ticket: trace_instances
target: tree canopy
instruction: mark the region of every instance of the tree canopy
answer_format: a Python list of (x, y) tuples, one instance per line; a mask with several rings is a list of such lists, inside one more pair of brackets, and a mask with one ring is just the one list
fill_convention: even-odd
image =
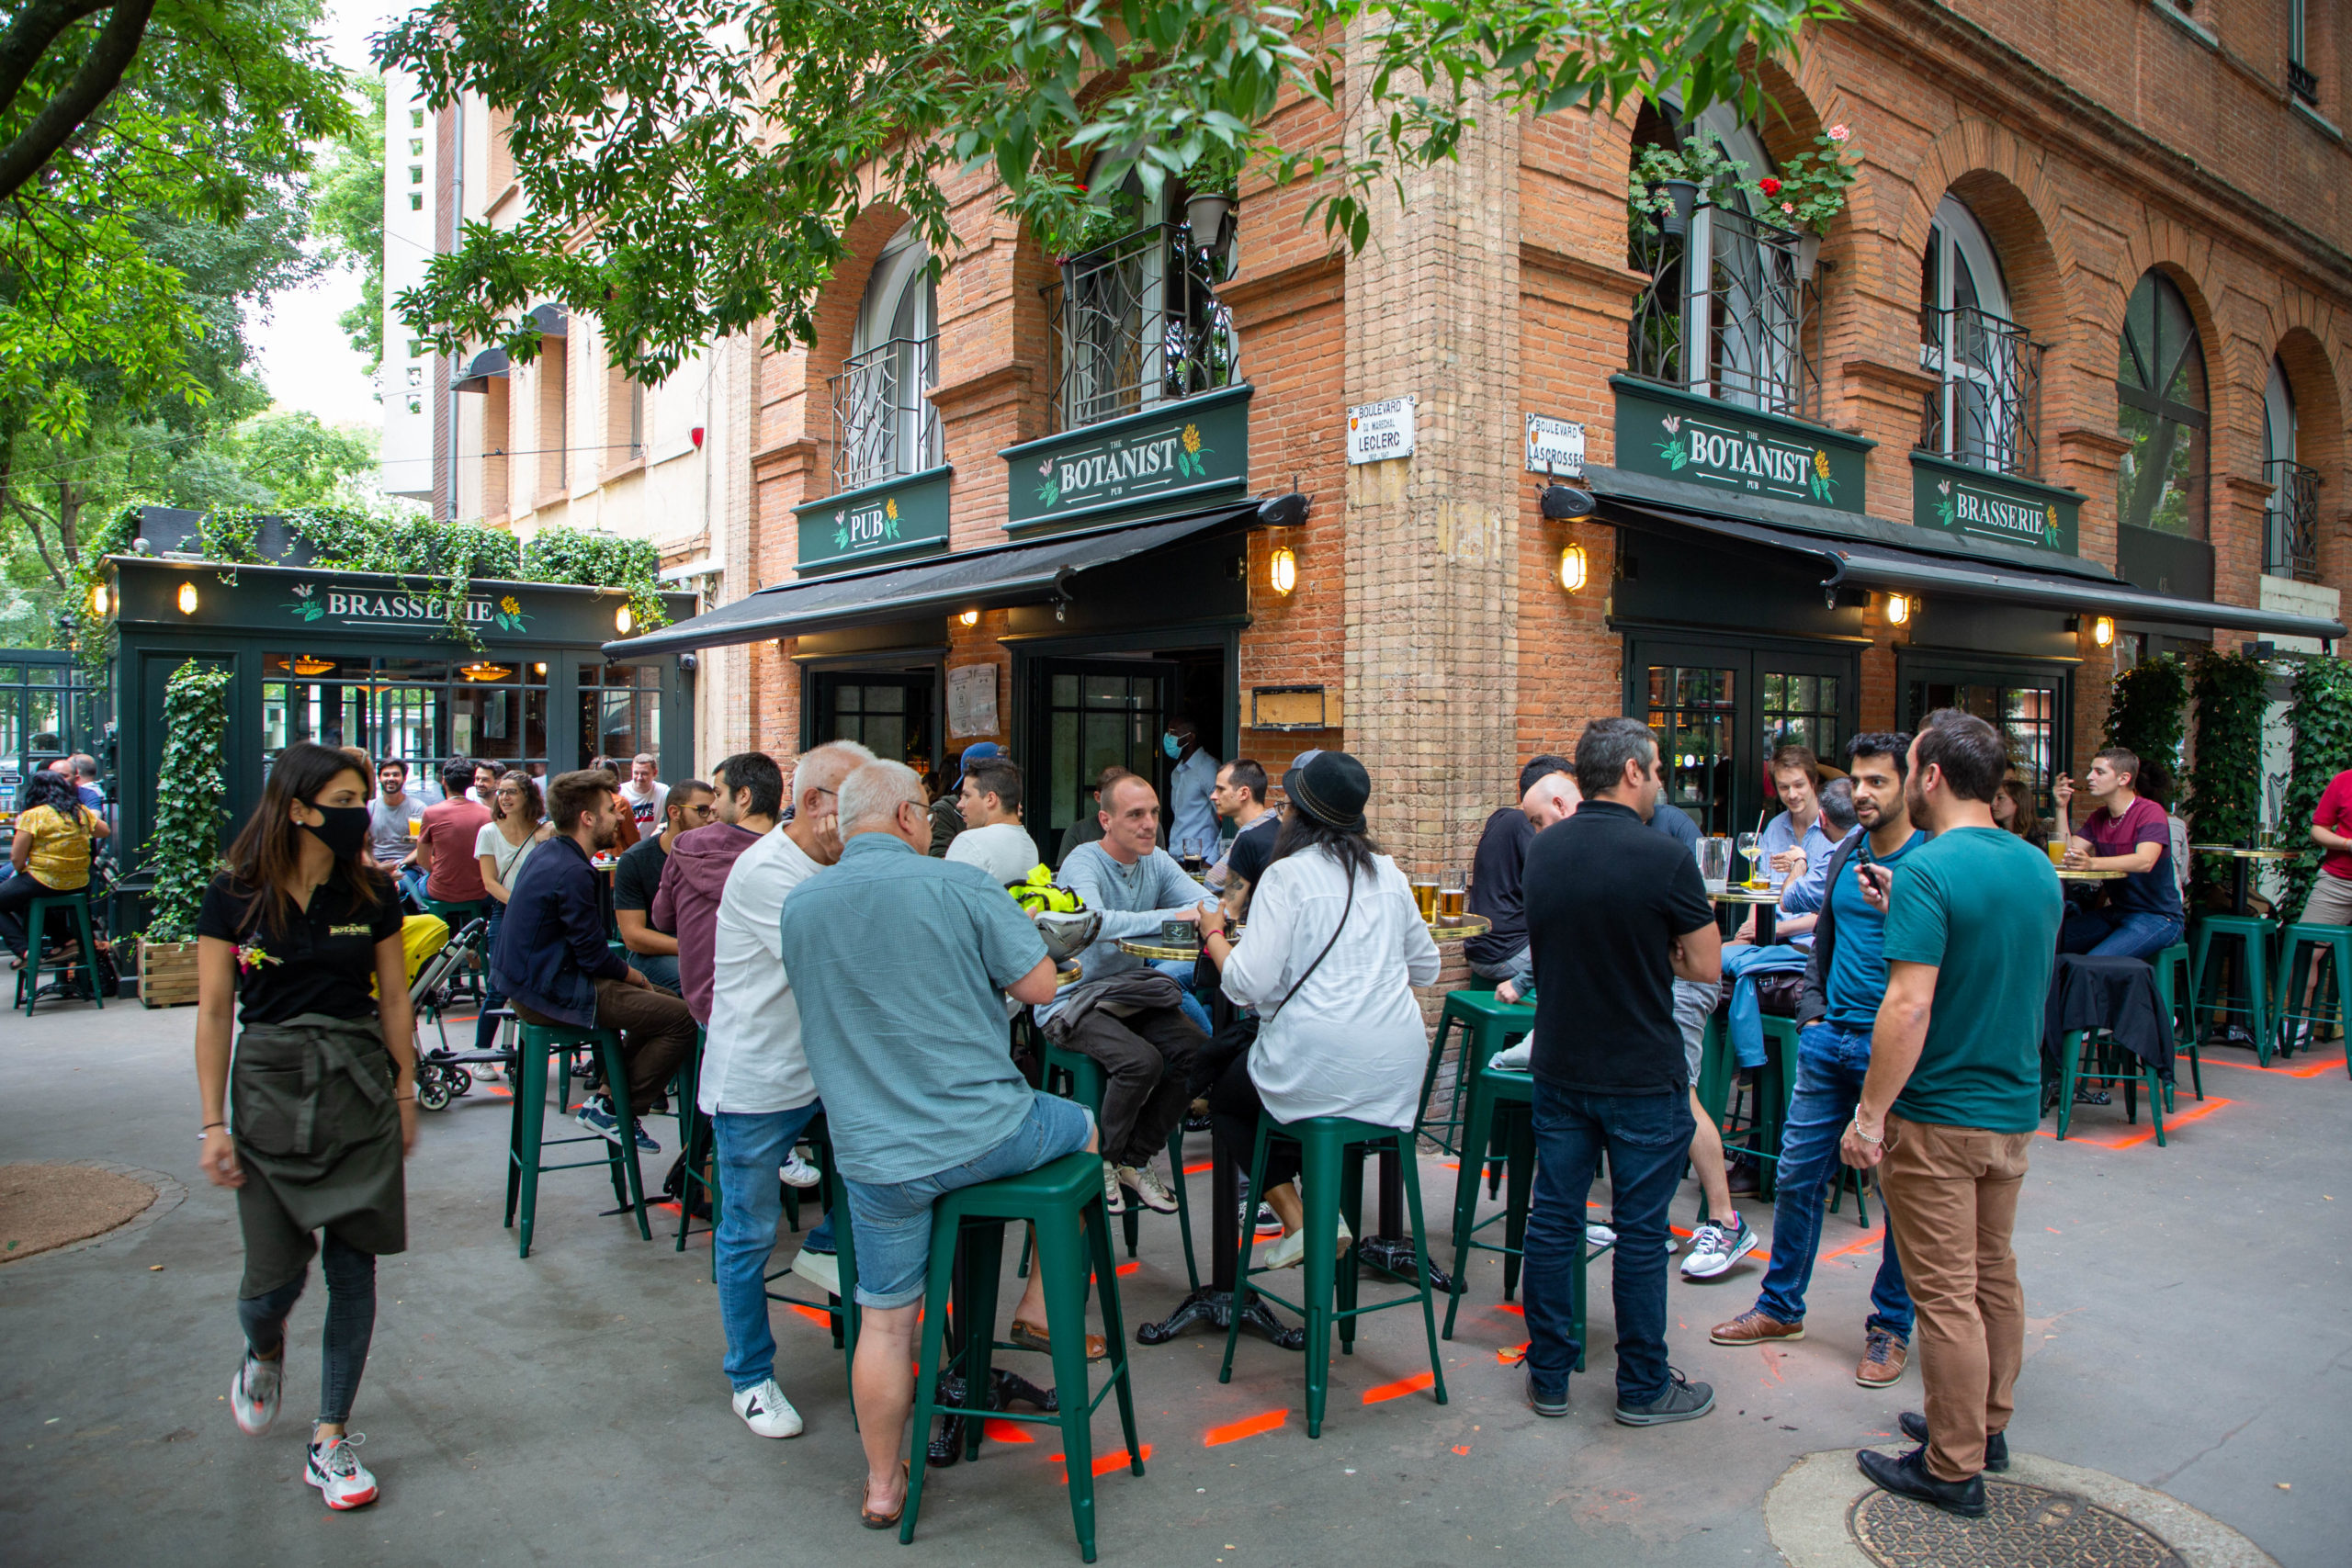
[[(1087, 235), (1105, 194), (1135, 179), (1148, 197), (1198, 168), (1246, 162), (1281, 184), (1310, 185), (1309, 215), (1337, 244), (1361, 248), (1370, 238), (1369, 197), (1378, 182), (1453, 155), (1482, 101), (1496, 114), (1615, 108), (1644, 92), (1671, 91), (1691, 110), (1718, 100), (1761, 103), (1753, 61), (1787, 56), (1804, 23), (1841, 14), (1836, 0), (1313, 0), (1250, 8), (1222, 0), (430, 0), (376, 41), (378, 62), (414, 72), (436, 108), (469, 92), (510, 113), (509, 143), (528, 210), (509, 227), (474, 224), (398, 302), (404, 320), (446, 350), (492, 340), (527, 358), (538, 344), (523, 313), (549, 299), (597, 317), (616, 358), (632, 377), (658, 380), (711, 338), (766, 322), (775, 346), (811, 339), (814, 299), (843, 255), (842, 234), (864, 209), (884, 201), (909, 214), (938, 254), (952, 250), (944, 183), (967, 168), (994, 171), (1007, 209), (1057, 250)], [(1331, 111), (1295, 139), (1279, 134), (1271, 118), (1287, 94)]]

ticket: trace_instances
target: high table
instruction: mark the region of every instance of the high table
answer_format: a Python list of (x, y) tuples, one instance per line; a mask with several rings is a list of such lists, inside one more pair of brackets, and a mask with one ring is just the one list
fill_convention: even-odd
[(2077, 869), (2058, 867), (2055, 874), (2060, 880), (2088, 883), (2120, 879), (2129, 874), (2118, 869)]
[(2234, 862), (2233, 882), (2233, 912), (2240, 916), (2248, 913), (2249, 897), (2249, 871), (2252, 863), (2257, 862), (2280, 862), (2292, 859), (2301, 852), (2298, 850), (2252, 849), (2235, 845), (2213, 844), (2190, 844), (2192, 853), (2227, 857)]
[(1776, 932), (1777, 907), (1781, 896), (1780, 890), (1769, 886), (1753, 886), (1743, 884), (1731, 884), (1722, 892), (1710, 892), (1708, 896), (1712, 902), (1750, 906), (1755, 907), (1757, 926), (1755, 945), (1759, 947), (1771, 945)]

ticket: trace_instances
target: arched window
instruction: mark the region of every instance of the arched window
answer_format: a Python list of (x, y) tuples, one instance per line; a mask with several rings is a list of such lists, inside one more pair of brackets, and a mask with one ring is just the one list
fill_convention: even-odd
[(2264, 479), (2273, 487), (2266, 504), (2265, 573), (2318, 581), (2317, 541), (2318, 473), (2299, 461), (2298, 422), (2292, 389), (2282, 360), (2273, 356), (2264, 399)]
[(2204, 360), (2191, 316), (2177, 287), (2153, 270), (2143, 276), (2131, 297), (2119, 352), (2118, 389), (2120, 434), (2130, 445), (2118, 469), (2118, 517), (2121, 524), (2202, 539), (2207, 528), (2207, 384)]
[(1923, 263), (1920, 307), (1920, 367), (1940, 382), (1927, 397), (1920, 446), (1927, 451), (1993, 471), (2030, 475), (2038, 468), (2034, 407), (2041, 351), (2013, 321), (2004, 276), (1989, 239), (1967, 206), (1948, 194), (1937, 208)]
[(938, 415), (925, 394), (936, 385), (936, 282), (928, 250), (910, 223), (885, 245), (870, 274), (854, 327), (852, 355), (831, 383), (835, 433), (834, 474), (836, 494), (936, 467), (943, 459)]

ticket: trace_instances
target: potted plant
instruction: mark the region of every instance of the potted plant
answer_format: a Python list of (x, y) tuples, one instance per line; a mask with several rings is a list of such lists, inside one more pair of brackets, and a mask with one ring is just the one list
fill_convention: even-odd
[(1671, 148), (1654, 144), (1641, 148), (1628, 185), (1628, 223), (1641, 235), (1663, 234), (1679, 237), (1687, 233), (1690, 216), (1702, 200), (1715, 204), (1741, 184), (1747, 164), (1727, 155), (1714, 138), (1695, 135), (1682, 148)]
[(223, 770), (228, 728), (227, 692), (232, 676), (228, 665), (188, 660), (172, 675), (164, 702), (165, 741), (158, 777), (155, 826), (143, 852), (153, 875), (151, 920), (141, 944), (140, 995), (149, 1007), (172, 1006), (197, 1000), (195, 923), (205, 894), (218, 868), (226, 792)]
[(1815, 138), (1813, 147), (1790, 158), (1776, 177), (1769, 176), (1758, 182), (1758, 189), (1788, 227), (1797, 231), (1796, 276), (1800, 281), (1809, 280), (1816, 270), (1822, 239), (1833, 220), (1848, 205), (1847, 191), (1854, 180), (1855, 164), (1846, 161), (1851, 141), (1850, 129), (1842, 123), (1833, 125)]
[(1238, 181), (1246, 152), (1240, 145), (1208, 140), (1186, 173), (1185, 179), (1189, 193), (1185, 204), (1185, 218), (1195, 248), (1204, 252), (1221, 249), (1227, 224), (1238, 206)]

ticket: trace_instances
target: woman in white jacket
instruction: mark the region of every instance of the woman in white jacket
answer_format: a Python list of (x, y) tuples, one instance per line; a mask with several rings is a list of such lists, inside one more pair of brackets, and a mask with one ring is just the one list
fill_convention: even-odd
[[(1435, 981), (1441, 958), (1403, 874), (1365, 834), (1370, 781), (1361, 762), (1344, 752), (1318, 753), (1284, 776), (1290, 804), (1272, 857), (1251, 894), (1248, 927), (1238, 943), (1213, 929), (1204, 942), (1227, 997), (1262, 1020), (1251, 1048), (1223, 1071), (1208, 1095), (1218, 1133), (1238, 1158), (1250, 1159), (1261, 1116), (1281, 1122), (1336, 1115), (1399, 1130), (1414, 1125), (1429, 1040), (1413, 987)], [(1295, 1266), (1303, 1250), (1295, 1150), (1279, 1145), (1270, 1151), (1262, 1197), (1280, 1217), (1285, 1235), (1266, 1258), (1272, 1266)]]

